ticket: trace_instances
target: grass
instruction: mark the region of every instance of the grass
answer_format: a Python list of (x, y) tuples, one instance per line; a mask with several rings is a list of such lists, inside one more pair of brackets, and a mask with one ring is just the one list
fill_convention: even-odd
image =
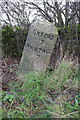
[(71, 62), (67, 61), (62, 61), (62, 62), (58, 68), (52, 73), (46, 72), (48, 73), (42, 72), (44, 71), (38, 72), (30, 72), (24, 76), (23, 75), (23, 79), (21, 79), (15, 82), (15, 81), (9, 83), (10, 90), (9, 92), (5, 91), (3, 91), (2, 99), (3, 101), (3, 117), (6, 118), (78, 118), (79, 110), (78, 102), (80, 98), (78, 88), (78, 82), (80, 78), (79, 72), (80, 72), (77, 68), (75, 64), (74, 66)]

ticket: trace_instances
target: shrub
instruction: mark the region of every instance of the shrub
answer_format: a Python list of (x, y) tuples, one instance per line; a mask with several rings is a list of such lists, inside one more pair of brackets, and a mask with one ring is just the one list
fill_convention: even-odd
[(27, 36), (28, 32), (28, 27), (26, 30), (19, 27), (4, 26), (2, 28), (2, 42), (4, 54), (4, 56), (7, 55), (8, 56), (20, 58), (21, 57), (24, 46)]

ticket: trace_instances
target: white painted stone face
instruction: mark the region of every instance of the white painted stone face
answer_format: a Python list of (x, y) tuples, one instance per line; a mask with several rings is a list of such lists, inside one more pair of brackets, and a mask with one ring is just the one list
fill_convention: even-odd
[(40, 20), (33, 22), (30, 27), (30, 30), (29, 30), (26, 42), (23, 53), (21, 61), (19, 67), (19, 74), (24, 74), (30, 71), (42, 71), (46, 70), (47, 66), (49, 62), (50, 56), (51, 58), (52, 51), (53, 49), (58, 36), (58, 33), (56, 28), (53, 23), (48, 22)]

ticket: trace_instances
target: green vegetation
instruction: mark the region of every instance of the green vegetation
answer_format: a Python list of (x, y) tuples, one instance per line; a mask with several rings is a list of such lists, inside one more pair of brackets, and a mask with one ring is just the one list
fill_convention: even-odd
[(78, 69), (76, 65), (71, 62), (67, 61), (62, 61), (62, 62), (56, 70), (55, 68), (55, 71), (51, 73), (48, 72), (46, 73), (42, 71), (43, 72), (31, 72), (26, 75), (21, 79), (15, 82), (16, 81), (11, 82), (10, 80), (9, 84), (10, 90), (9, 92), (5, 91), (3, 91), (2, 100), (3, 98), (3, 117), (6, 118), (78, 118), (79, 110), (78, 102), (80, 98), (78, 88), (78, 82), (80, 78), (79, 70)]
[[(12, 27), (7, 25), (5, 26), (3, 26), (2, 29), (2, 37), (3, 35), (2, 40), (2, 46), (4, 53), (3, 55), (5, 56), (9, 56), (19, 58), (21, 57), (24, 46), (26, 41), (29, 28), (30, 27), (26, 28), (23, 28), (15, 26)], [(77, 46), (77, 38), (79, 33), (78, 33), (80, 30), (80, 25), (77, 25), (75, 26), (70, 27), (72, 26), (65, 27), (67, 26), (63, 27), (57, 27), (59, 33), (59, 37), (60, 37), (63, 43), (63, 51), (66, 53), (68, 50), (70, 55), (71, 54), (73, 53), (73, 46), (75, 50), (76, 55), (78, 51), (76, 50), (80, 47)], [(77, 31), (72, 30), (72, 28), (76, 28)], [(72, 40), (71, 41), (71, 42), (68, 41)]]
[(2, 29), (2, 37), (3, 35), (2, 40), (2, 47), (4, 52), (3, 56), (4, 55), (5, 58), (5, 54), (7, 56), (15, 57), (16, 58), (20, 58), (21, 57), (25, 42), (27, 37), (28, 31), (29, 28), (26, 29), (26, 30), (22, 28), (18, 27), (17, 26), (13, 27), (6, 25), (7, 26), (3, 26)]

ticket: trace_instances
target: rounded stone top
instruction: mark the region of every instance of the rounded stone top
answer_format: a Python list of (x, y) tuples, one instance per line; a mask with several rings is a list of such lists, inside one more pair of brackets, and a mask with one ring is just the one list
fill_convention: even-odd
[[(39, 19), (41, 20), (37, 20), (33, 22), (32, 21), (31, 27), (34, 27), (38, 29), (42, 29), (43, 31), (47, 33), (51, 33), (57, 35), (58, 35), (58, 31), (55, 25), (53, 24), (55, 23), (52, 23), (46, 20), (43, 20)], [(49, 29), (46, 29), (47, 28)]]

